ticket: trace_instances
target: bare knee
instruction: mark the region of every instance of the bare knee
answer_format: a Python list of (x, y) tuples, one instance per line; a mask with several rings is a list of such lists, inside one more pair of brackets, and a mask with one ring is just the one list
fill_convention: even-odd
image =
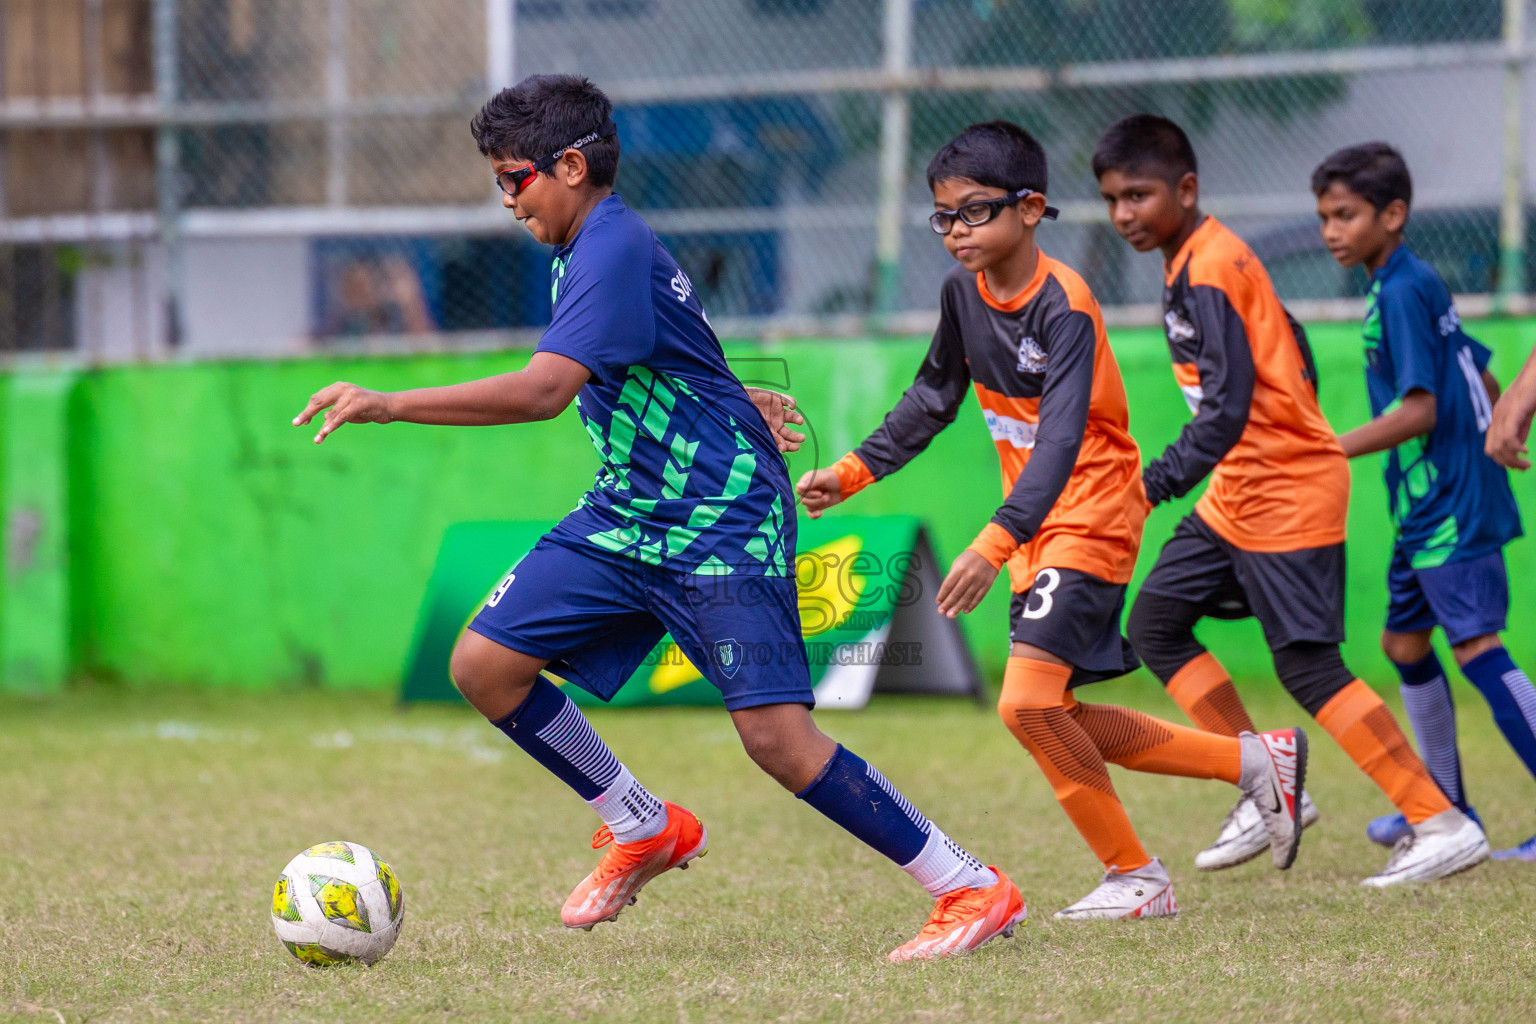
[(507, 648), (477, 633), (466, 631), (457, 642), (450, 658), (449, 670), (451, 677), (465, 699), (491, 721), (496, 721), (510, 714), (522, 704), (547, 661)]
[(732, 719), (747, 753), (756, 764), (787, 789), (797, 792), (809, 785), (836, 751), (836, 743), (818, 729), (805, 706), (796, 704), (776, 704), (732, 711)]
[(1486, 634), (1452, 646), (1452, 652), (1458, 666), (1464, 666), (1482, 654), (1503, 646), (1500, 637), (1496, 634)]
[(1416, 663), (1429, 656), (1432, 650), (1430, 629), (1403, 633), (1384, 631), (1381, 637), (1381, 646), (1384, 654), (1397, 665), (1408, 665)]

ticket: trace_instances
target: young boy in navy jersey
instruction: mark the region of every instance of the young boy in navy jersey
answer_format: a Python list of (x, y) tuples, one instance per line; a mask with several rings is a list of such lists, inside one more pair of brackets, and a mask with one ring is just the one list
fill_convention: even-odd
[[(1403, 157), (1387, 143), (1373, 142), (1341, 149), (1322, 162), (1312, 175), (1323, 241), (1342, 266), (1363, 266), (1372, 277), (1364, 329), (1367, 386), (1373, 419), (1339, 439), (1349, 458), (1385, 451), (1384, 471), (1396, 536), (1388, 577), (1390, 600), (1381, 646), (1402, 677), (1402, 696), (1427, 767), (1450, 801), (1472, 815), (1462, 780), (1452, 700), (1444, 672), (1430, 643), (1434, 627), (1441, 627), (1464, 674), (1488, 700), (1498, 726), (1532, 774), (1536, 776), (1536, 688), (1512, 660), (1497, 635), (1505, 628), (1509, 597), (1502, 547), (1524, 532), (1505, 470), (1483, 453), (1497, 385), (1486, 369), (1492, 352), (1465, 333), (1445, 283), (1430, 265), (1411, 252), (1402, 239), (1412, 200), (1411, 178)], [(1368, 834), (1388, 846), (1408, 832), (1401, 814), (1374, 820)], [(1494, 857), (1536, 860), (1535, 837)]]
[(1079, 274), (1038, 249), (1034, 233), (1042, 217), (1056, 216), (1046, 204), (1047, 161), (1040, 143), (1016, 124), (998, 121), (972, 125), (936, 153), (926, 172), (936, 208), (929, 222), (958, 264), (942, 282), (939, 325), (916, 379), (878, 429), (832, 468), (806, 474), (797, 485), (812, 516), (905, 466), (954, 420), (967, 392), (974, 389), (1000, 460), (1006, 497), (972, 545), (957, 558), (935, 597), (940, 611), (951, 617), (974, 610), (1007, 563), (1012, 581), (1010, 652), (998, 706), (1002, 721), (1037, 761), (1067, 815), (1106, 870), (1098, 887), (1054, 916), (1074, 920), (1171, 916), (1179, 911), (1166, 866), (1144, 850), (1108, 774), (1107, 762), (1144, 772), (1230, 781), (1261, 807), (1276, 867), (1290, 868), (1300, 837), (1296, 798), (1306, 770), (1306, 738), (1300, 729), (1229, 737), (1181, 727), (1123, 707), (1078, 702), (1073, 688), (1133, 671), (1139, 665), (1119, 627), (1147, 509), (1138, 449), (1129, 432), (1126, 394), (1097, 303)]
[[(451, 672), (464, 697), (509, 737), (586, 800), (603, 821), (592, 846), (612, 845), (561, 909), (565, 925), (583, 929), (616, 918), (650, 879), (705, 853), (708, 834), (692, 812), (654, 797), (608, 749), (573, 702), (541, 672), (546, 667), (604, 700), (612, 697), (666, 632), (720, 692), (748, 753), (775, 780), (905, 870), (935, 898), (933, 913), (916, 938), (889, 954), (892, 961), (963, 953), (1011, 929), (1026, 916), (1022, 896), (1002, 872), (983, 865), (932, 825), (877, 770), (817, 730), (809, 711), (814, 702), (802, 643), (794, 574), (796, 520), (793, 494), (775, 436), (730, 368), (687, 277), (644, 221), (613, 192), (620, 151), (609, 100), (585, 78), (559, 75), (531, 77), (489, 100), (471, 124), (479, 149), (490, 161), (506, 205), (539, 241), (554, 245), (552, 322), (523, 371), (457, 385), (384, 394), (337, 382), (312, 396), (296, 425), (326, 410), (316, 443), (346, 422), (402, 422), (461, 425), (518, 423), (553, 418), (574, 401), (602, 462), (594, 485), (496, 588), (452, 653)], [(797, 651), (790, 659), (742, 659), (741, 652)]]

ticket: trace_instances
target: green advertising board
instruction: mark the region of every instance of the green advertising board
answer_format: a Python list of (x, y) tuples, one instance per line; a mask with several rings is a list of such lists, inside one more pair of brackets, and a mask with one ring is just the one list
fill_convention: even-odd
[[(911, 516), (844, 517), (801, 521), (796, 570), (802, 629), (819, 707), (861, 708), (874, 693), (933, 693), (980, 697), (980, 675), (956, 623), (939, 615), (933, 601), (942, 573), (920, 522)], [(500, 580), (554, 523), (542, 521), (461, 523), (447, 529), (424, 601), (402, 688), (404, 702), (460, 700), (448, 672), (449, 655), (460, 634)], [(720, 695), (669, 637), (663, 639), (615, 697), (612, 706), (719, 705)], [(577, 686), (568, 689), (578, 704), (600, 703)]]

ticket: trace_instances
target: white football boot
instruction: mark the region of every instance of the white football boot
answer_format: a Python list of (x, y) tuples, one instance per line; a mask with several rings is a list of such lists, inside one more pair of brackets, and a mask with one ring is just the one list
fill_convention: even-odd
[(1056, 913), (1054, 918), (1072, 920), (1141, 918), (1176, 916), (1178, 908), (1167, 871), (1160, 859), (1154, 857), (1148, 864), (1134, 871), (1123, 873), (1112, 867), (1104, 876), (1099, 886), (1080, 901)]
[[(1256, 806), (1246, 794), (1234, 806), (1223, 821), (1218, 837), (1212, 845), (1196, 855), (1195, 864), (1198, 869), (1209, 871), (1221, 870), (1239, 865), (1257, 856), (1270, 847), (1270, 838)], [(1309, 794), (1304, 790), (1301, 797), (1300, 820), (1303, 829), (1310, 827), (1319, 820), (1319, 813)]]
[(1489, 858), (1491, 851), (1485, 834), (1478, 824), (1458, 809), (1452, 808), (1430, 818), (1414, 827), (1414, 834), (1399, 840), (1385, 868), (1379, 873), (1362, 880), (1361, 885), (1384, 887), (1406, 882), (1428, 881), (1445, 877), (1468, 869)]
[(1300, 795), (1303, 789), (1308, 759), (1307, 737), (1301, 728), (1290, 728), (1256, 733), (1243, 732), (1239, 737), (1241, 748), (1241, 768), (1240, 787), (1255, 806), (1268, 836), (1274, 865), (1279, 871), (1288, 869), (1295, 859), (1302, 833), (1300, 822)]

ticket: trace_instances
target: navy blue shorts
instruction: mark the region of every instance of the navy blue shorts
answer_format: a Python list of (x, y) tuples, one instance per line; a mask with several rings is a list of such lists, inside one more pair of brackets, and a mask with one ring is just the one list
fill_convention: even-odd
[(722, 694), (727, 710), (782, 703), (815, 704), (802, 637), (795, 579), (786, 577), (699, 575), (577, 551), (544, 537), (504, 578), (467, 628), (513, 650), (550, 661), (552, 671), (604, 701), (610, 700), (645, 660), (666, 633), (670, 633), (684, 654)]
[(1412, 569), (1409, 555), (1395, 547), (1388, 574), (1389, 602), (1386, 625), (1388, 631), (1401, 633), (1414, 632), (1441, 626), (1449, 644), (1456, 645), (1480, 636), (1500, 633), (1506, 628), (1509, 599), (1508, 581), (1502, 550), (1471, 560), (1422, 569)]

